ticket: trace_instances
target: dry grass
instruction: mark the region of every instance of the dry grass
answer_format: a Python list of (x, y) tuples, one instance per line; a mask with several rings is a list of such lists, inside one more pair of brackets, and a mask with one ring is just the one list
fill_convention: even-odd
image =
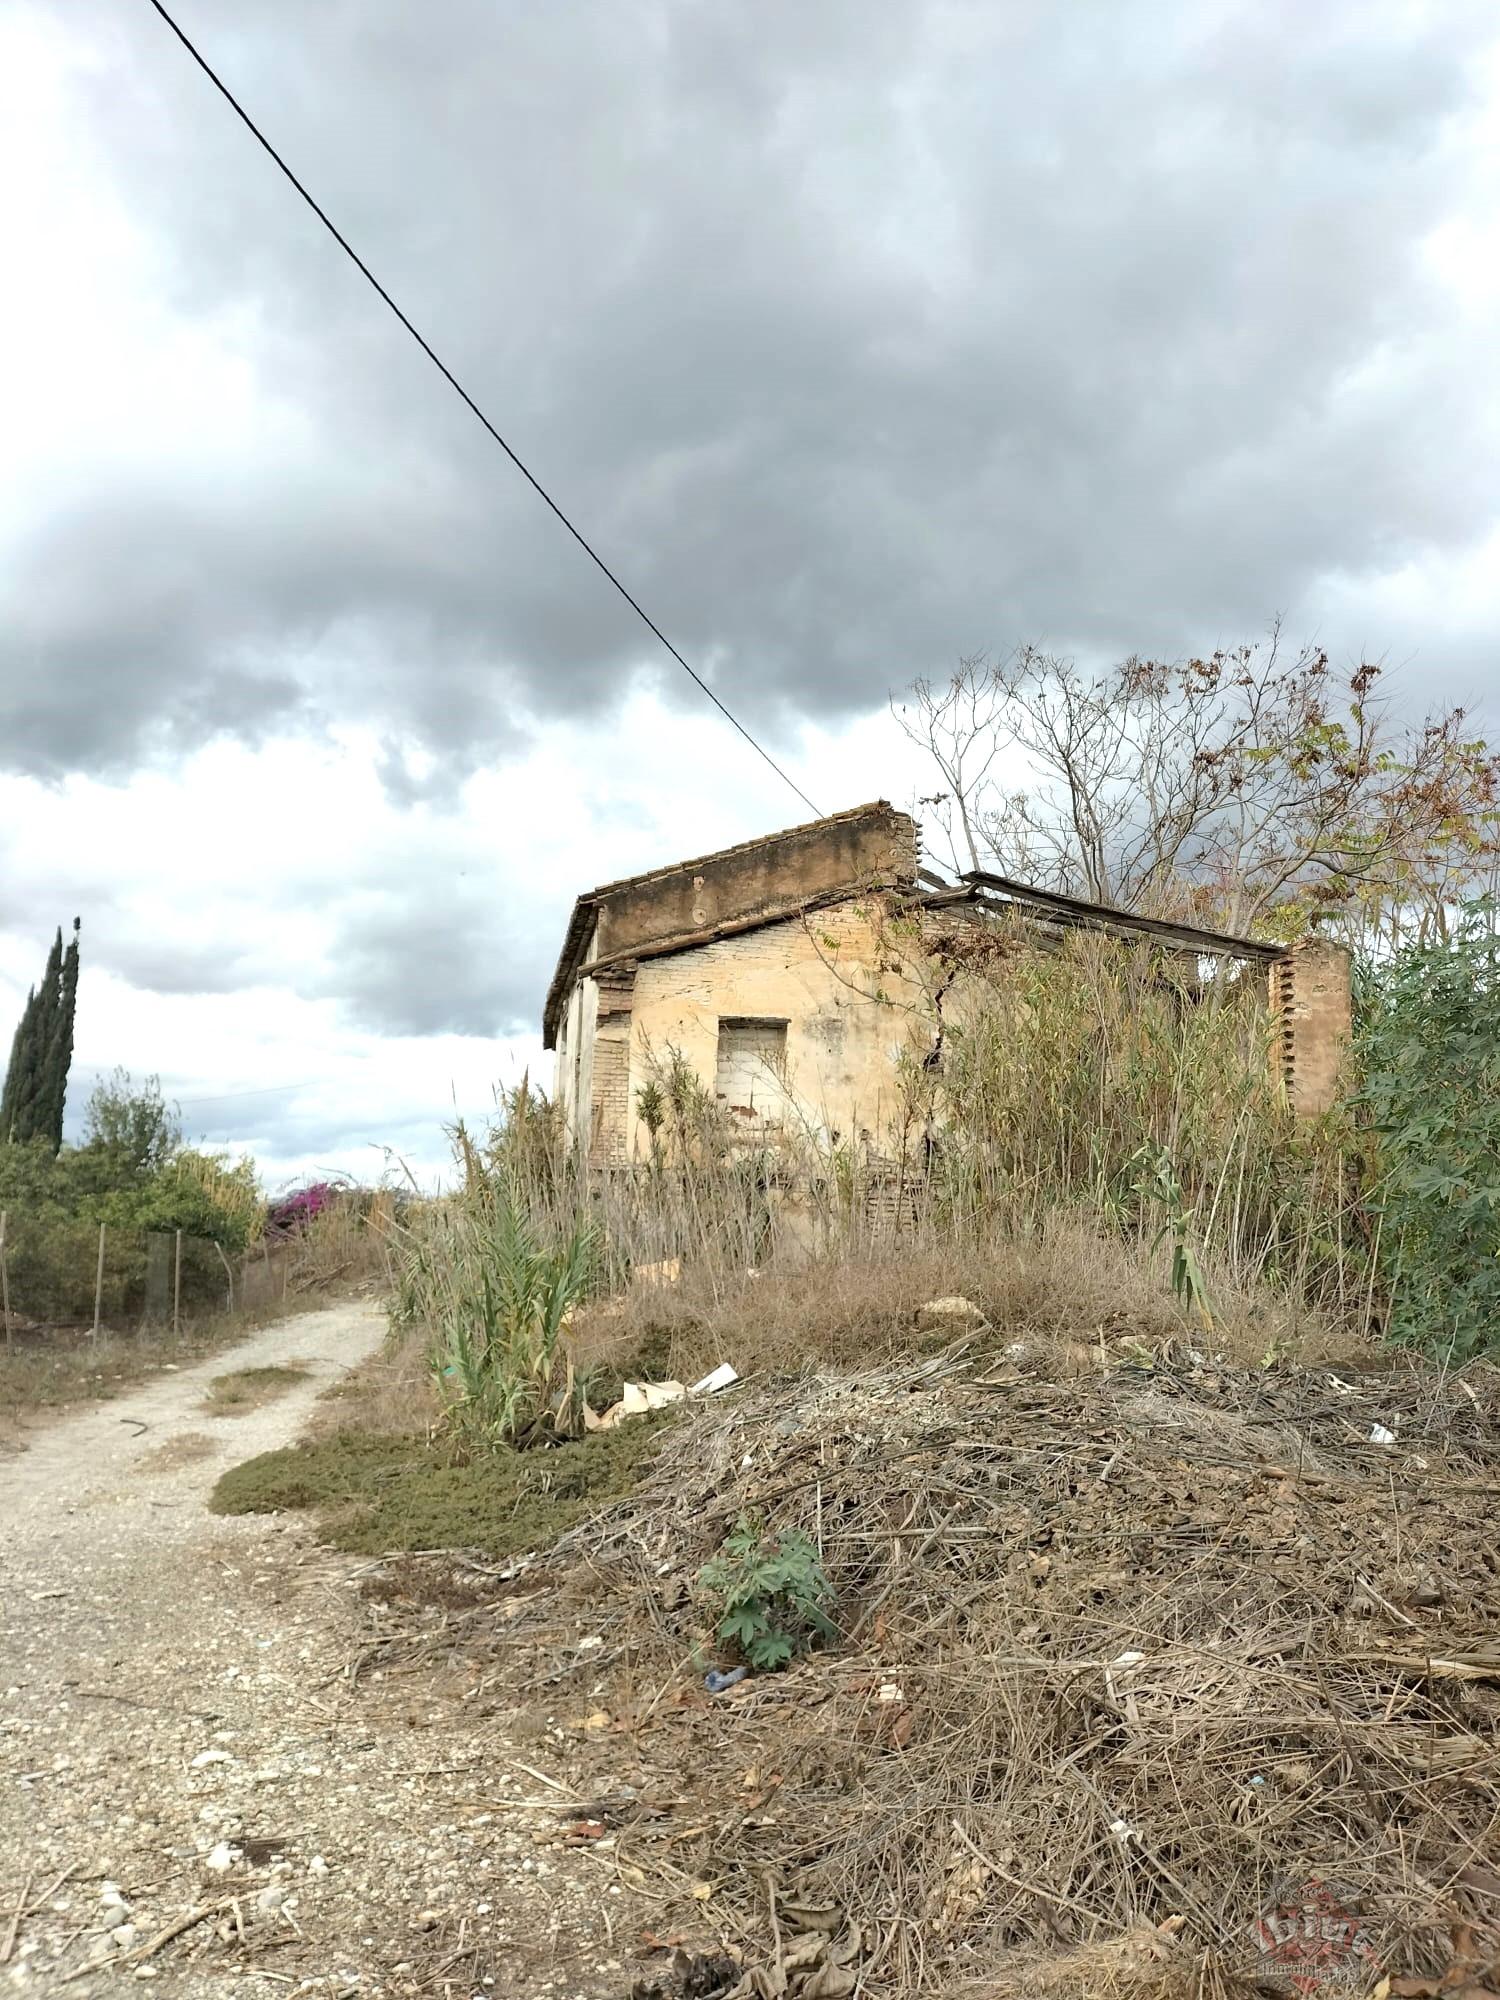
[(879, 1365), (933, 1346), (914, 1329), (918, 1311), (927, 1301), (960, 1294), (978, 1306), (989, 1325), (976, 1342), (987, 1349), (1025, 1341), (1066, 1371), (1092, 1366), (1097, 1354), (1153, 1353), (1186, 1343), (1253, 1365), (1272, 1359), (1369, 1361), (1376, 1350), (1346, 1329), (1258, 1290), (1244, 1297), (1225, 1284), (1217, 1287), (1212, 1331), (1185, 1320), (1167, 1286), (1168, 1250), (1155, 1254), (1061, 1215), (1032, 1239), (967, 1240), (947, 1248), (872, 1245), (861, 1255), (775, 1265), (753, 1275), (688, 1265), (674, 1285), (637, 1284), (579, 1316), (575, 1349), (580, 1366), (603, 1372), (607, 1386), (620, 1377), (692, 1380), (725, 1359), (743, 1375), (825, 1366)]
[(1184, 1946), (1175, 1929), (1143, 1925), (1116, 1939), (1042, 1957), (1024, 1958), (999, 1980), (972, 1987), (973, 2000), (1262, 2000), (1265, 1986), (1228, 1972), (1211, 1953), (1194, 1952)]
[(232, 1417), (246, 1414), (263, 1407), (286, 1393), (306, 1377), (307, 1363), (294, 1361), (289, 1363), (253, 1367), (230, 1372), (213, 1378), (204, 1402), (206, 1413), (218, 1417)]
[(86, 1328), (47, 1327), (17, 1335), (12, 1350), (0, 1350), (0, 1443), (20, 1445), (34, 1425), (71, 1406), (125, 1394), (162, 1371), (187, 1367), (236, 1341), (276, 1314), (222, 1315), (193, 1323), (174, 1336), (170, 1330), (149, 1325), (133, 1333), (103, 1332), (95, 1339)]
[(393, 1330), (379, 1350), (345, 1374), (319, 1397), (309, 1428), (310, 1436), (323, 1437), (338, 1432), (363, 1432), (382, 1437), (425, 1436), (436, 1427), (442, 1411), (429, 1358), (430, 1341), (424, 1329)]
[(198, 1462), (212, 1454), (216, 1448), (216, 1441), (203, 1432), (186, 1432), (178, 1435), (143, 1455), (136, 1468), (139, 1473), (146, 1474), (169, 1471), (190, 1464)]
[[(688, 1412), (665, 1434), (645, 1484), (535, 1569), (521, 1610), (494, 1606), (443, 1623), (433, 1656), (556, 1683), (571, 1633), (607, 1633), (608, 1654), (579, 1657), (576, 1691), (615, 1717), (607, 1770), (642, 1799), (672, 1797), (678, 1810), (625, 1822), (615, 1836), (621, 1876), (645, 1885), (659, 1928), (707, 1923), (775, 1984), (792, 1906), (820, 1906), (863, 1991), (1211, 2000), (1295, 1975), (1319, 1896), (1333, 1904), (1334, 1964), (1313, 1966), (1366, 1991), (1380, 1972), (1424, 1974), (1500, 1953), (1500, 1572), (1490, 1518), (1500, 1472), (1500, 1377), (1400, 1367), (1342, 1382), (1321, 1371), (1162, 1365), (1106, 1369), (1069, 1382), (943, 1354), (881, 1370), (749, 1386)], [(742, 1514), (815, 1540), (836, 1593), (841, 1639), (785, 1673), (754, 1677), (718, 1700), (706, 1695), (716, 1613), (697, 1582), (702, 1566)]]
[(352, 1285), (373, 1284), (385, 1289), (393, 1279), (392, 1244), (395, 1227), (395, 1202), (387, 1191), (352, 1191), (331, 1202), (288, 1242), (283, 1253), (286, 1260), (284, 1290), (289, 1301), (295, 1299), (303, 1310), (321, 1295), (341, 1295)]

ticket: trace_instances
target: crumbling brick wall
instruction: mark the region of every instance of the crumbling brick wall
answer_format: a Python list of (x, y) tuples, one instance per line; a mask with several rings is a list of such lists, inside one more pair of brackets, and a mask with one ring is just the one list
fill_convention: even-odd
[(630, 1110), (631, 1037), (635, 970), (633, 965), (602, 970), (598, 978), (598, 1010), (593, 1049), (588, 1162), (591, 1167), (620, 1165), (628, 1158), (627, 1139)]
[(1329, 1109), (1338, 1095), (1345, 1053), (1352, 1029), (1352, 1012), (1349, 951), (1330, 941), (1313, 937), (1293, 947), (1270, 966), (1270, 997), (1278, 1028), (1277, 1054), (1281, 1080), (1292, 1108), (1301, 1115), (1312, 1116)]

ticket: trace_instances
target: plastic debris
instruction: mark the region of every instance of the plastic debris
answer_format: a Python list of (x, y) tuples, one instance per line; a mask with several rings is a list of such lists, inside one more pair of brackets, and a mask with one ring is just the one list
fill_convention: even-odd
[(717, 1393), (739, 1381), (739, 1376), (731, 1364), (723, 1362), (690, 1387), (688, 1394), (696, 1395)]
[(745, 1665), (726, 1671), (711, 1670), (704, 1676), (704, 1685), (709, 1694), (718, 1695), (737, 1685), (747, 1677), (749, 1670)]
[(623, 1382), (620, 1400), (600, 1415), (585, 1406), (585, 1426), (588, 1431), (611, 1429), (624, 1420), (659, 1410), (693, 1395), (716, 1393), (739, 1381), (739, 1376), (731, 1364), (724, 1362), (690, 1388), (675, 1379), (659, 1383)]
[(684, 1384), (675, 1381), (654, 1384), (624, 1383), (620, 1400), (602, 1414), (596, 1413), (585, 1404), (585, 1428), (590, 1431), (609, 1430), (625, 1420), (652, 1412), (684, 1399), (688, 1393)]
[(959, 1295), (930, 1300), (917, 1311), (916, 1324), (919, 1330), (946, 1332), (956, 1332), (976, 1328), (985, 1323), (985, 1316), (979, 1307), (966, 1298)]
[(670, 1380), (665, 1382), (642, 1384), (627, 1382), (623, 1384), (621, 1402), (618, 1408), (623, 1416), (633, 1416), (653, 1412), (683, 1399), (688, 1391), (680, 1381)]
[(1372, 1427), (1369, 1439), (1371, 1443), (1384, 1446), (1393, 1446), (1396, 1442), (1396, 1436), (1395, 1431), (1376, 1421)]

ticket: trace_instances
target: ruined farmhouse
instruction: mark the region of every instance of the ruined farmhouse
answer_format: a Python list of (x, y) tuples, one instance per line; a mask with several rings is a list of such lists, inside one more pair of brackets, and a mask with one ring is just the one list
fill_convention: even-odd
[(922, 867), (918, 826), (910, 816), (881, 801), (593, 889), (576, 900), (544, 1009), (544, 1046), (556, 1052), (556, 1089), (570, 1143), (597, 1169), (626, 1165), (649, 1151), (639, 1095), (670, 1053), (686, 1062), (749, 1138), (788, 1125), (837, 1143), (878, 1149), (896, 1109), (898, 1065), (912, 1031), (912, 1011), (891, 1001), (903, 969), (889, 955), (892, 914), (946, 925), (1016, 919), (1053, 938), (1075, 927), (1152, 939), (1195, 960), (1235, 959), (1266, 980), (1279, 1025), (1275, 1062), (1289, 1099), (1301, 1113), (1321, 1111), (1332, 1098), (1349, 1021), (1349, 959), (1339, 946), (1315, 939), (1291, 948), (1146, 918), (979, 872), (948, 885)]

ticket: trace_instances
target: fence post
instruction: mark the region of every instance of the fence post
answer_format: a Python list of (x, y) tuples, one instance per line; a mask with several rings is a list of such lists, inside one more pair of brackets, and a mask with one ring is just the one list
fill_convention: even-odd
[(0, 1211), (0, 1311), (3, 1311), (7, 1353), (13, 1349), (13, 1334), (11, 1325), (7, 1253), (7, 1233), (8, 1211)]
[(92, 1336), (96, 1339), (100, 1331), (102, 1307), (102, 1291), (105, 1259), (106, 1225), (102, 1222), (100, 1226), (96, 1278), (96, 1290)]
[(214, 1238), (216, 1250), (224, 1266), (228, 1280), (228, 1310), (232, 1314), (234, 1310), (234, 1289), (233, 1268), (220, 1243)]
[(180, 1336), (180, 1294), (182, 1247), (182, 1229), (178, 1228), (175, 1233), (173, 1300), (173, 1326), (174, 1340)]

